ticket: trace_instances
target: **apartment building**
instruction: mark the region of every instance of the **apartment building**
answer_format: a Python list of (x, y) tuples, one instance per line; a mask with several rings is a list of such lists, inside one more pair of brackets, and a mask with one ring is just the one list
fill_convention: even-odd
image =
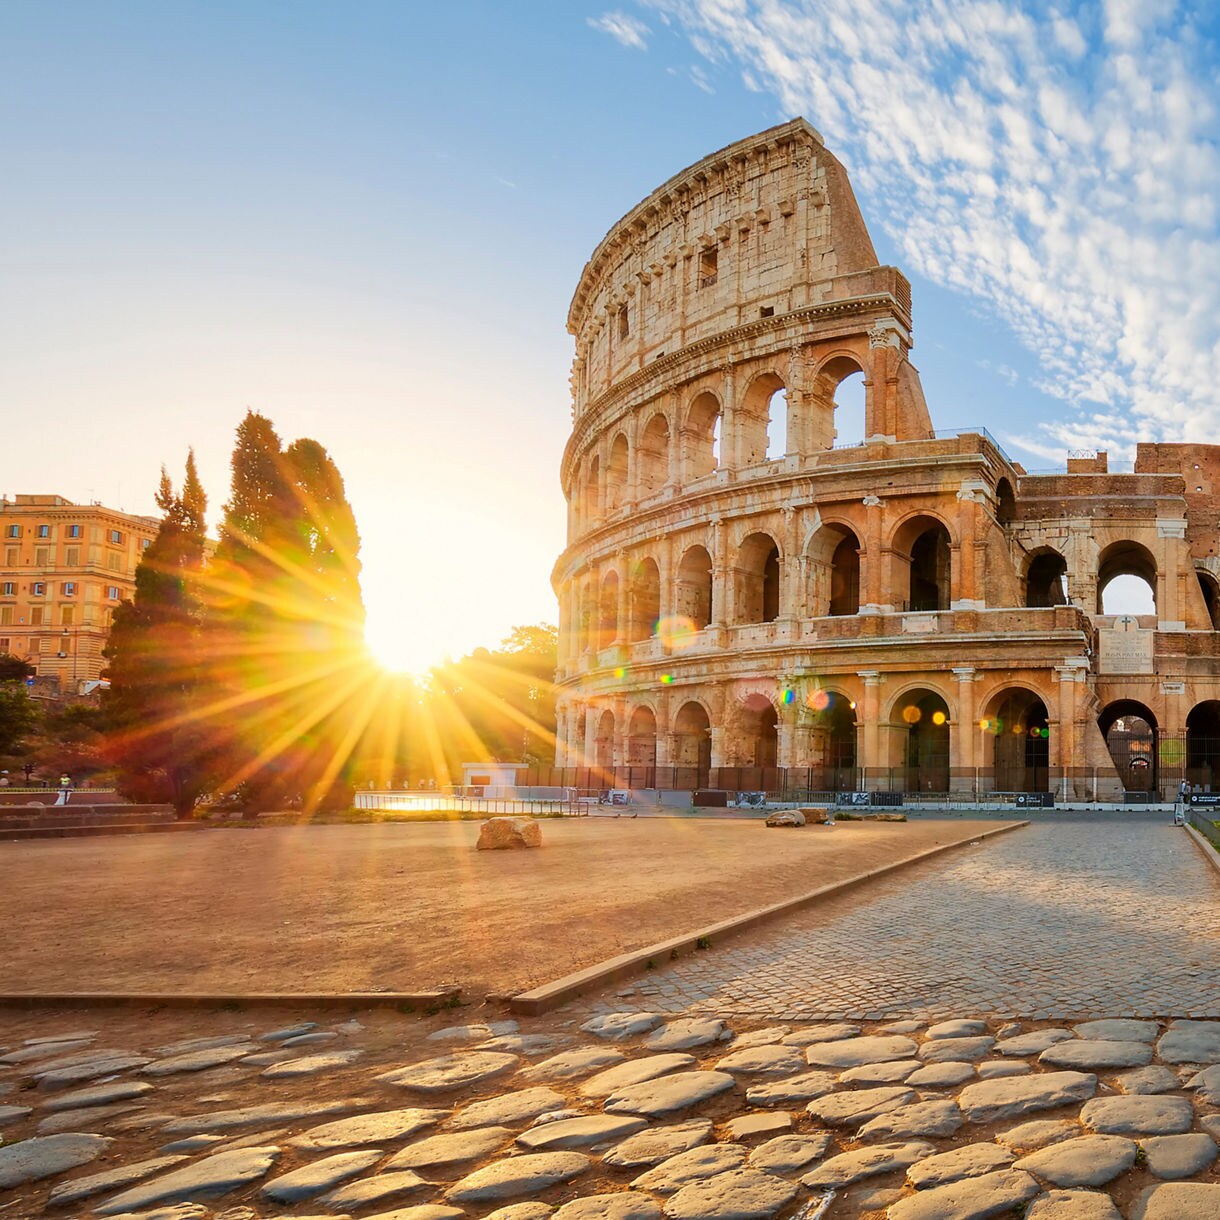
[(54, 680), (65, 694), (79, 692), (86, 683), (99, 678), (106, 664), (102, 653), (116, 606), (133, 596), (136, 566), (158, 530), (157, 518), (131, 515), (93, 503), (84, 506), (53, 494), (18, 494), (13, 499), (0, 498), (0, 652), (22, 657), (35, 666), (39, 678)]

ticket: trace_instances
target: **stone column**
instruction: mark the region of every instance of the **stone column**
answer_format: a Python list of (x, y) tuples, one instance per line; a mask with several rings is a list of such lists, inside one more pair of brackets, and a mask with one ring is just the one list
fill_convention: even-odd
[(884, 507), (883, 501), (875, 495), (867, 495), (862, 499), (866, 510), (866, 526), (863, 552), (861, 556), (861, 600), (860, 613), (880, 613), (887, 608), (888, 582), (884, 569), (885, 561), (882, 550)]
[(617, 627), (615, 639), (611, 642), (617, 644), (626, 642), (630, 637), (628, 617), (630, 610), (630, 574), (625, 551), (621, 550), (616, 553), (616, 561), (618, 574)]
[(679, 488), (682, 483), (683, 422), (681, 415), (681, 402), (679, 392), (670, 394), (666, 414), (669, 426), (669, 438), (667, 482), (670, 487)]
[(882, 679), (878, 670), (866, 670), (857, 672), (864, 685), (864, 694), (859, 722), (861, 731), (860, 756), (857, 760), (857, 766), (865, 788), (872, 788), (876, 779), (886, 772), (887, 759), (882, 757), (883, 737), (880, 721), (880, 687)]
[(721, 518), (717, 517), (712, 519), (712, 621), (711, 626), (720, 633), (719, 640), (723, 642), (723, 632), (727, 628), (730, 617), (730, 600), (732, 592), (729, 575), (727, 530)]
[(953, 672), (958, 684), (957, 715), (950, 721), (951, 748), (950, 755), (950, 789), (957, 792), (981, 791), (979, 784), (982, 779), (979, 746), (978, 710), (975, 702), (977, 672), (972, 666), (953, 667)]
[[(1085, 755), (1081, 724), (1078, 719), (1088, 677), (1088, 661), (1084, 658), (1068, 658), (1062, 665), (1056, 666), (1054, 671), (1059, 683), (1058, 696), (1058, 725), (1051, 725), (1051, 764), (1060, 769), (1061, 776), (1067, 775), (1067, 783), (1062, 778), (1058, 785), (1057, 794), (1061, 800), (1065, 794), (1080, 794), (1076, 770), (1085, 766)], [(1084, 786), (1088, 787), (1088, 777), (1083, 777)]]

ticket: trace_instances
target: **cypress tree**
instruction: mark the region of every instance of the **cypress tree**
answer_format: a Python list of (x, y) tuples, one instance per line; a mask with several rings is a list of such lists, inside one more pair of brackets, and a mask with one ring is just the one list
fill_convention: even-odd
[(356, 695), (367, 681), (363, 647), (364, 612), (359, 588), (358, 535), (341, 476), (323, 446), (304, 438), (285, 448), (269, 420), (250, 411), (239, 427), (232, 465), (232, 490), (209, 582), (208, 641), (217, 735), (225, 767), (224, 785), (248, 814), (298, 804), (309, 810), (350, 804), (348, 761), (359, 733)]
[(172, 803), (179, 816), (187, 816), (211, 783), (209, 734), (201, 713), (198, 682), (202, 619), (199, 591), (206, 550), (206, 500), (190, 452), (181, 494), (176, 494), (164, 467), (156, 500), (163, 516), (159, 530), (136, 570), (134, 598), (117, 607), (106, 647), (108, 687), (103, 696), (103, 723), (107, 734), (105, 754), (117, 772), (118, 787), (130, 799)]

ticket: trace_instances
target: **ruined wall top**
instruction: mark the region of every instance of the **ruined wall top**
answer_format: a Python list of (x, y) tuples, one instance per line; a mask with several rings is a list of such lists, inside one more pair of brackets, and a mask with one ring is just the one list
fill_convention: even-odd
[(869, 274), (879, 271), (877, 256), (844, 169), (809, 123), (799, 118), (730, 145), (680, 172), (644, 199), (613, 226), (585, 266), (569, 310), (568, 328), (576, 341), (573, 388), (576, 407), (658, 356), (740, 325), (826, 301), (876, 291)]

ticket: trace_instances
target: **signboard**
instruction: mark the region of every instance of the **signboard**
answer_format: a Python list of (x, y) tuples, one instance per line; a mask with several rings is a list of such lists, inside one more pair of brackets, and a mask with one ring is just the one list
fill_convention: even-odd
[(1100, 654), (1099, 669), (1101, 674), (1154, 674), (1154, 630), (1140, 628), (1135, 616), (1120, 616), (1111, 627), (1098, 629)]
[(1220, 793), (1191, 793), (1189, 796), (1189, 802), (1192, 806), (1215, 807), (1220, 806)]

